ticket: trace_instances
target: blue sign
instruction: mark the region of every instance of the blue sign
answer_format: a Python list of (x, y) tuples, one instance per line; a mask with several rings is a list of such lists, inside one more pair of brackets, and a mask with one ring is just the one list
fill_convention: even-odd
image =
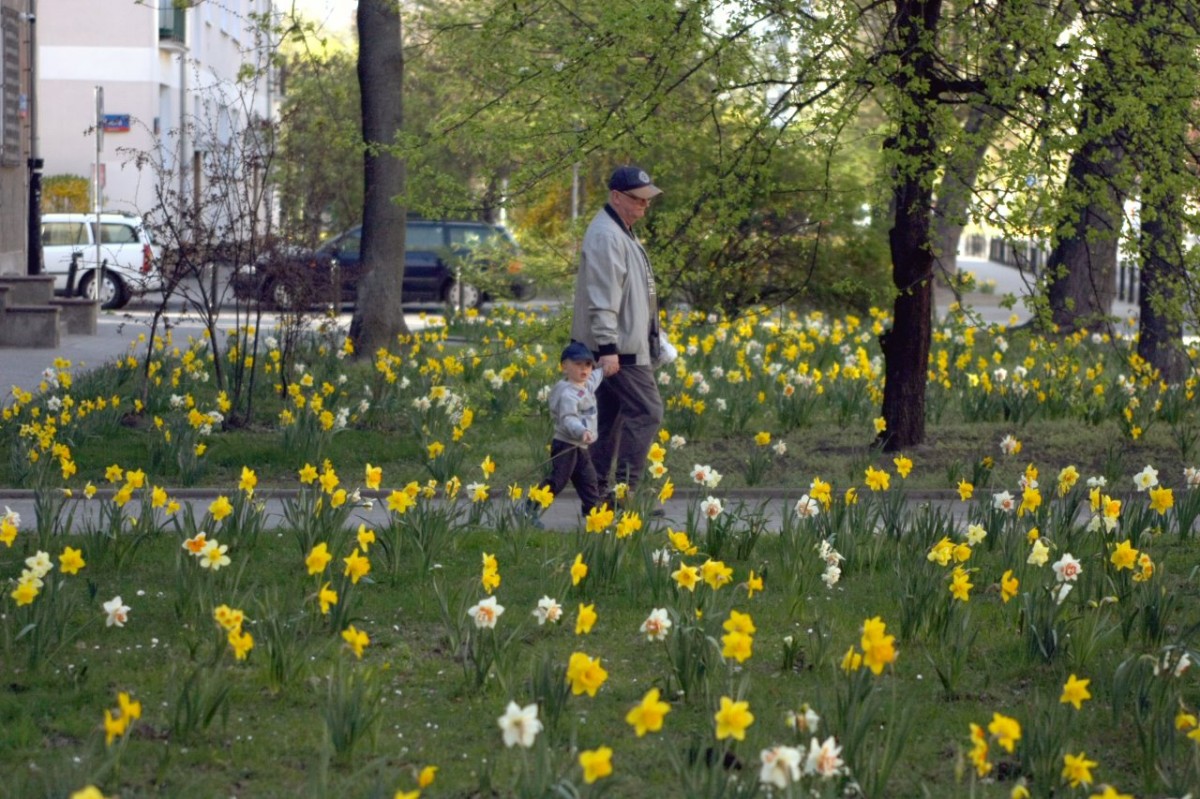
[(115, 132), (130, 132), (130, 114), (105, 114), (102, 119), (104, 132), (108, 133)]

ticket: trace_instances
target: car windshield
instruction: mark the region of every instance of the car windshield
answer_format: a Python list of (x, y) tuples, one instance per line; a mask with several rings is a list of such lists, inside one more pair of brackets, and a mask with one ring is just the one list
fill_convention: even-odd
[(485, 225), (473, 225), (469, 226), (450, 226), (450, 246), (473, 248), (485, 244), (494, 245), (502, 243), (508, 243), (508, 239), (501, 228)]

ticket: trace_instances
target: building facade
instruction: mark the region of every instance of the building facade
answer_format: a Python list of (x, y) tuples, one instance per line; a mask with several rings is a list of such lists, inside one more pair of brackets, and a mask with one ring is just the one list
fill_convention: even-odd
[[(196, 192), (203, 159), (224, 156), (246, 129), (273, 116), (273, 85), (267, 65), (271, 51), (270, 36), (262, 33), (258, 20), (271, 17), (271, 0), (195, 0), (188, 2), (137, 3), (133, 0), (40, 0), (38, 39), (38, 131), (45, 176), (76, 175), (93, 181), (97, 162), (102, 182), (100, 206), (105, 210), (145, 215), (162, 205), (165, 192)], [(97, 87), (102, 88), (102, 132), (97, 150)]]
[(30, 155), (28, 106), (30, 34), (26, 0), (0, 0), (0, 275), (19, 275), (27, 273), (28, 193), (29, 189), (28, 162)]

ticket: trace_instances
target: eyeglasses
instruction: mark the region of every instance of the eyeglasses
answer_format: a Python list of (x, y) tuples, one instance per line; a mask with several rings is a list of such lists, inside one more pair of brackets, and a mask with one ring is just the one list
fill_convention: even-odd
[(646, 198), (642, 198), (625, 191), (619, 191), (619, 193), (632, 200), (636, 203), (643, 205), (650, 205), (650, 199)]

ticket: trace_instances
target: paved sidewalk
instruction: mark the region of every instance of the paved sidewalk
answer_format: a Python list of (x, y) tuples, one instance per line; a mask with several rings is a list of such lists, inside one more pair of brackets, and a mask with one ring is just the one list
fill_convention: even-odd
[[(682, 489), (663, 506), (664, 516), (642, 519), (647, 528), (658, 522), (681, 530), (687, 524), (689, 507), (698, 518), (697, 504), (709, 494), (721, 500), (726, 512), (742, 517), (761, 516), (767, 532), (778, 532), (785, 511), (792, 508), (805, 490), (801, 487), (792, 492), (773, 490), (698, 491), (690, 488)], [(582, 531), (584, 526), (577, 497), (568, 489), (540, 516), (545, 529), (563, 532)], [(966, 504), (959, 501), (955, 491), (914, 491), (907, 494), (910, 506), (914, 508), (928, 504), (949, 512), (959, 519), (965, 518)], [(14, 510), (22, 516), (22, 529), (32, 529), (36, 515), (33, 493), (26, 490), (0, 489), (0, 508)], [(273, 530), (285, 527), (284, 511), (287, 498), (297, 494), (294, 490), (264, 489), (255, 493), (264, 502), (267, 528)], [(355, 508), (348, 522), (349, 529), (356, 529), (360, 523), (377, 530), (389, 524), (389, 516), (385, 492), (375, 495), (372, 508)], [(172, 499), (191, 506), (197, 518), (203, 517), (210, 502), (220, 493), (231, 494), (229, 489), (167, 489)], [(91, 513), (93, 520), (101, 502), (111, 497), (112, 490), (106, 489), (90, 501), (79, 498), (74, 506), (77, 529)], [(138, 515), (141, 506), (135, 499), (126, 506), (126, 515)], [(469, 503), (460, 498), (459, 503), (465, 521)], [(494, 503), (506, 503), (505, 499), (493, 499)]]

